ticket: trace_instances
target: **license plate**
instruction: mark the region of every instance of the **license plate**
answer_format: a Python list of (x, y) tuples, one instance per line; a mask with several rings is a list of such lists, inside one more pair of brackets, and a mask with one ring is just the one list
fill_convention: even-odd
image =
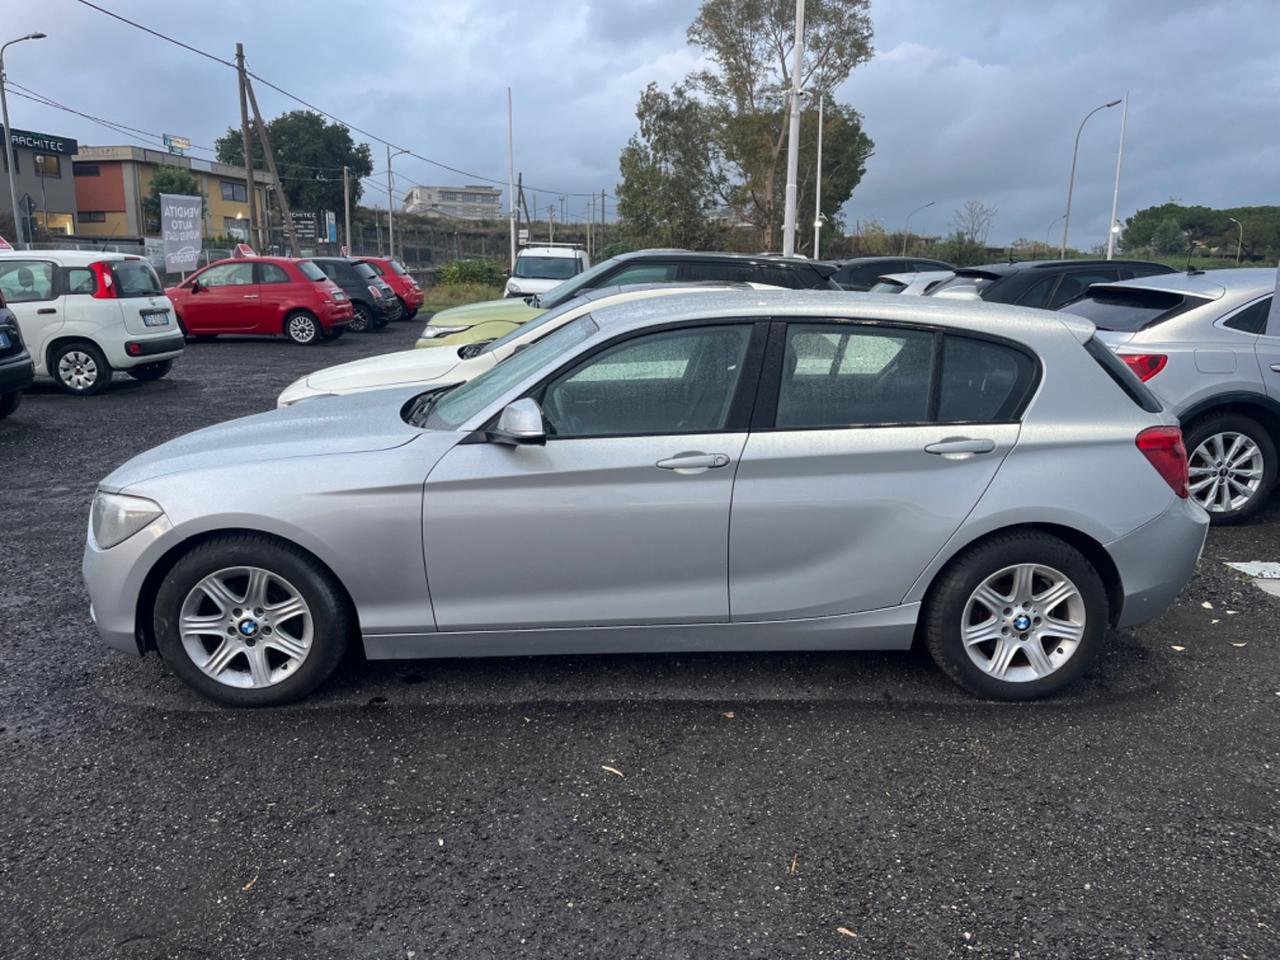
[(9, 335), (6, 333), (0, 332), (0, 349), (8, 349), (11, 345), (11, 341)]
[(170, 315), (168, 311), (158, 311), (160, 312), (142, 314), (144, 325), (148, 327), (154, 327), (167, 326), (170, 322)]

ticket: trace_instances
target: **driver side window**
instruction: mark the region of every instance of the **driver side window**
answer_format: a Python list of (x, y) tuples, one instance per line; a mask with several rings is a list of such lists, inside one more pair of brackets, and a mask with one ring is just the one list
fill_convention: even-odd
[(546, 386), (541, 402), (550, 437), (564, 438), (718, 432), (724, 428), (739, 381), (752, 331), (750, 323), (671, 330), (633, 338), (602, 351)]

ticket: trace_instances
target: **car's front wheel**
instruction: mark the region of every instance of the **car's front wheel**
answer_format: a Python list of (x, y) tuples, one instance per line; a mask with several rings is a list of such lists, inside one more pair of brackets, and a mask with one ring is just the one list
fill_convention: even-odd
[(15, 412), (21, 404), (22, 400), (22, 393), (19, 391), (0, 396), (0, 419), (6, 418)]
[(1238, 414), (1226, 413), (1207, 417), (1190, 425), (1185, 433), (1185, 445), (1188, 452), (1189, 489), (1191, 497), (1207, 510), (1213, 524), (1230, 524), (1246, 519), (1262, 506), (1275, 483), (1277, 468), (1277, 451), (1269, 432), (1255, 420)]
[(309, 345), (318, 341), (321, 336), (321, 330), (317, 317), (305, 311), (299, 310), (291, 313), (284, 319), (284, 328), (286, 335), (294, 344)]
[(50, 359), (50, 370), (59, 388), (72, 395), (89, 395), (101, 393), (110, 384), (112, 369), (101, 350), (93, 344), (83, 341), (62, 344), (53, 353)]
[(127, 371), (131, 377), (141, 381), (155, 381), (163, 378), (171, 371), (173, 364), (173, 359), (139, 365)]
[(941, 574), (926, 599), (922, 619), (927, 646), (936, 663), (959, 685), (978, 696), (1003, 700), (1027, 700), (1053, 695), (1078, 678), (1099, 654), (1108, 624), (1108, 594), (1096, 569), (1081, 552), (1053, 536), (1034, 532), (1014, 533), (991, 537), (958, 556)]
[(154, 635), (160, 654), (183, 680), (207, 698), (232, 706), (273, 706), (301, 699), (328, 678), (340, 662), (354, 628), (354, 619), (339, 583), (310, 556), (293, 545), (260, 534), (230, 534), (202, 542), (180, 558), (165, 578), (157, 594), (153, 614)]

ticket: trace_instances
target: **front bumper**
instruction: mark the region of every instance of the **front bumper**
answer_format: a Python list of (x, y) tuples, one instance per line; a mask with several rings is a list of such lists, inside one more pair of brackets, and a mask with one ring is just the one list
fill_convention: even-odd
[(114, 547), (101, 549), (88, 531), (82, 565), (82, 573), (90, 599), (91, 614), (100, 637), (108, 646), (123, 652), (139, 655), (143, 652), (142, 631), (137, 621), (138, 600), (147, 575), (169, 546), (167, 535), (172, 531), (172, 524), (163, 514), (145, 528)]
[(1124, 597), (1117, 626), (1128, 627), (1145, 623), (1159, 616), (1173, 603), (1194, 574), (1209, 528), (1209, 515), (1192, 501), (1177, 498), (1165, 512), (1124, 537), (1107, 545), (1106, 549), (1117, 567), (1123, 587)]
[(0, 358), (0, 396), (27, 389), (34, 383), (34, 364), (29, 354), (25, 349), (8, 357)]
[(374, 311), (379, 320), (390, 322), (400, 319), (403, 314), (403, 308), (398, 299), (392, 297), (375, 302), (374, 307)]

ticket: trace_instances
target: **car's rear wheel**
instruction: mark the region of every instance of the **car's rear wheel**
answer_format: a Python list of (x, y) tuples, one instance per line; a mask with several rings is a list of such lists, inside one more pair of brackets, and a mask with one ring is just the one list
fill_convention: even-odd
[(1246, 519), (1262, 506), (1275, 483), (1277, 471), (1277, 451), (1269, 432), (1255, 420), (1238, 414), (1226, 413), (1210, 416), (1191, 424), (1185, 432), (1185, 445), (1188, 450), (1189, 495), (1209, 512), (1211, 521), (1216, 524), (1230, 524)]
[(353, 306), (353, 316), (347, 328), (353, 332), (366, 332), (373, 327), (374, 319), (373, 314), (369, 307), (361, 303), (355, 303)]
[(229, 534), (198, 544), (172, 567), (158, 591), (153, 612), (154, 633), (160, 654), (180, 677), (202, 695), (221, 703), (237, 706), (273, 706), (301, 699), (328, 678), (343, 657), (355, 623), (339, 584), (310, 555), (291, 545), (262, 535)]
[(20, 407), (22, 400), (22, 393), (19, 391), (0, 396), (0, 419), (6, 418), (15, 412)]
[(171, 371), (173, 364), (173, 359), (139, 365), (127, 370), (130, 376), (141, 381), (155, 381), (163, 378)]
[(99, 347), (84, 341), (62, 344), (53, 351), (49, 368), (57, 384), (64, 392), (75, 395), (91, 395), (101, 393), (110, 384), (112, 369)]
[(1108, 623), (1108, 597), (1099, 574), (1087, 558), (1075, 548), (1051, 535), (1029, 532), (997, 535), (961, 554), (939, 575), (926, 600), (922, 621), (927, 646), (936, 663), (959, 685), (978, 696), (1003, 700), (1027, 700), (1053, 695), (1077, 679), (1099, 655)]
[(291, 313), (284, 318), (284, 330), (287, 337), (293, 342), (300, 345), (309, 345), (319, 341), (321, 334), (321, 329), (317, 318), (308, 312), (300, 310)]

